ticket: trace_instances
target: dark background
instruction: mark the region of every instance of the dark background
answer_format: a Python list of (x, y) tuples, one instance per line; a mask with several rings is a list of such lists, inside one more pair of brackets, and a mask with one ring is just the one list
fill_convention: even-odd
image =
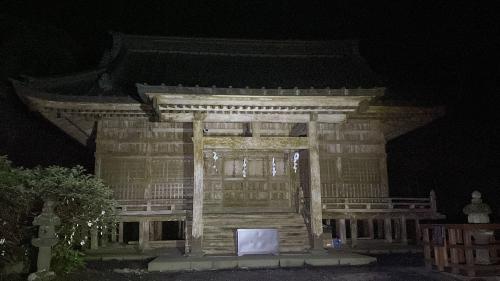
[(8, 154), (15, 165), (28, 167), (55, 164), (68, 166), (79, 164), (93, 171), (93, 152), (83, 147), (37, 115), (29, 111), (15, 96), (6, 78), (25, 74), (40, 76), (63, 74), (92, 68), (97, 64), (103, 51), (111, 43), (107, 31), (111, 30), (134, 34), (153, 35), (275, 39), (336, 39), (355, 38), (360, 40), (360, 51), (372, 68), (384, 78), (387, 89), (385, 100), (393, 103), (423, 105), (446, 105), (447, 115), (426, 126), (389, 142), (387, 146), (390, 188), (392, 196), (427, 196), (430, 189), (435, 189), (438, 197), (438, 207), (452, 221), (463, 221), (465, 217), (460, 210), (469, 202), (470, 194), (475, 189), (482, 191), (485, 201), (494, 208), (493, 219), (499, 218), (500, 194), (500, 133), (497, 116), (500, 73), (500, 49), (499, 6), (493, 1), (374, 1), (310, 2), (293, 4), (283, 1), (104, 1), (10, 1), (0, 1), (0, 154)]

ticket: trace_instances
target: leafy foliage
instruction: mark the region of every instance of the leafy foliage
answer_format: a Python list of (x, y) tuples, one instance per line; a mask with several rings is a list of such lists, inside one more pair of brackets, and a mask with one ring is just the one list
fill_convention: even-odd
[(51, 266), (53, 271), (60, 273), (68, 273), (76, 269), (81, 268), (84, 266), (83, 256), (81, 251), (77, 250), (73, 247), (64, 243), (59, 243), (53, 247), (53, 257), (51, 261)]
[(34, 233), (28, 231), (34, 228), (29, 226), (34, 216), (40, 213), (43, 200), (49, 198), (57, 203), (54, 211), (61, 221), (61, 225), (55, 230), (60, 242), (54, 247), (52, 267), (57, 272), (68, 272), (83, 265), (81, 249), (88, 244), (91, 229), (102, 235), (106, 235), (111, 226), (115, 224), (115, 211), (116, 203), (112, 197), (112, 191), (99, 179), (92, 175), (86, 174), (84, 169), (79, 166), (71, 168), (52, 166), (44, 168), (40, 167), (33, 169), (14, 169), (6, 157), (0, 157), (0, 191), (2, 195), (0, 202), (0, 224), (4, 224), (4, 227), (0, 227), (0, 239), (5, 239), (0, 247), (0, 251), (5, 251), (0, 264), (15, 260), (16, 252), (20, 245), (28, 246)]
[(24, 171), (20, 169), (16, 169), (11, 166), (11, 162), (4, 156), (0, 156), (0, 194), (3, 194), (0, 198), (0, 269), (4, 263), (12, 263), (24, 259), (26, 252), (18, 246), (26, 242), (25, 239), (27, 235), (26, 231), (29, 230), (28, 223), (33, 202), (34, 194), (31, 189), (26, 189), (23, 185)]
[(114, 223), (114, 212), (116, 204), (112, 197), (112, 191), (99, 179), (92, 175), (85, 174), (85, 170), (79, 166), (72, 168), (53, 166), (45, 168), (36, 168), (31, 171), (26, 181), (26, 185), (33, 189), (41, 198), (50, 198), (58, 203), (55, 209), (55, 213), (61, 218), (61, 225), (57, 232), (61, 241), (68, 245), (83, 246), (88, 242), (88, 234), (92, 227), (96, 229), (102, 234)]

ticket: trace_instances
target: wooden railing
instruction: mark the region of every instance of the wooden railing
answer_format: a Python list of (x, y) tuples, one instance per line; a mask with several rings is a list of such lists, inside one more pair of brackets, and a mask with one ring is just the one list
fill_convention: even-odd
[[(500, 235), (500, 224), (422, 224), (421, 226), (423, 237), (424, 254), (426, 266), (430, 270), (434, 265), (438, 271), (444, 271), (448, 269), (455, 274), (465, 274), (471, 277), (475, 276), (479, 273), (490, 274), (494, 275), (500, 273), (500, 266), (498, 257), (500, 248), (500, 240), (496, 240)], [(477, 234), (487, 232), (492, 233), (487, 241), (481, 241)]]
[(166, 213), (170, 213), (177, 210), (177, 211), (190, 210), (192, 209), (192, 198), (187, 199), (174, 199), (152, 200), (118, 200), (118, 208), (122, 216), (123, 215), (158, 214)]
[(361, 211), (366, 212), (371, 210), (375, 211), (379, 211), (382, 209), (388, 210), (394, 209), (397, 211), (407, 210), (416, 211), (422, 211), (426, 212), (431, 211), (436, 211), (435, 207), (435, 203), (432, 197), (426, 198), (392, 198), (388, 197), (382, 198), (349, 198), (327, 197), (322, 197), (323, 211), (344, 211), (348, 210), (351, 212)]

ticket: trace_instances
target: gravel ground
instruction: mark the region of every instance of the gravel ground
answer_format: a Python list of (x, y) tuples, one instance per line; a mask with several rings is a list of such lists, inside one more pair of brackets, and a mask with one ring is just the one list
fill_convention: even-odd
[(146, 271), (148, 261), (121, 261), (89, 262), (86, 269), (66, 276), (60, 276), (60, 280), (89, 281), (107, 281), (130, 280), (153, 281), (167, 280), (204, 281), (222, 281), (229, 280), (249, 281), (254, 280), (258, 281), (277, 280), (299, 281), (312, 280), (310, 281), (343, 280), (363, 281), (374, 280), (396, 280), (413, 281), (436, 280), (456, 280), (438, 273), (424, 271), (422, 255), (393, 254), (389, 255), (377, 255), (378, 263), (364, 266), (307, 267), (283, 269), (279, 268), (275, 269), (233, 270), (193, 272), (163, 273), (150, 273)]

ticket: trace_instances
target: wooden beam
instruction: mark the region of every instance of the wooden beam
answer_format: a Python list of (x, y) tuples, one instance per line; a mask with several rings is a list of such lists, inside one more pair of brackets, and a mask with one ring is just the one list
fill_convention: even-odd
[(304, 137), (261, 137), (257, 138), (249, 137), (203, 137), (203, 145), (204, 149), (220, 149), (243, 150), (247, 149), (250, 150), (284, 150), (305, 149), (309, 148), (308, 138)]
[(145, 93), (151, 97), (153, 96), (157, 96), (159, 104), (194, 105), (213, 105), (218, 106), (222, 105), (239, 106), (310, 106), (318, 106), (323, 107), (327, 106), (340, 107), (357, 107), (361, 101), (372, 99), (374, 97), (369, 95), (365, 96), (259, 96), (237, 95), (191, 95), (173, 94), (169, 93), (161, 94), (155, 93), (153, 94)]
[[(203, 122), (228, 122), (232, 123), (239, 122), (243, 123), (254, 122), (288, 123), (308, 123), (310, 114), (294, 114), (284, 113), (280, 114), (276, 113), (270, 114), (242, 114), (238, 113), (234, 114), (212, 113), (208, 113)], [(182, 113), (161, 113), (161, 121), (166, 122), (192, 122), (194, 114), (193, 112), (184, 112)], [(325, 123), (340, 123), (346, 121), (346, 114), (318, 114), (318, 122)]]

